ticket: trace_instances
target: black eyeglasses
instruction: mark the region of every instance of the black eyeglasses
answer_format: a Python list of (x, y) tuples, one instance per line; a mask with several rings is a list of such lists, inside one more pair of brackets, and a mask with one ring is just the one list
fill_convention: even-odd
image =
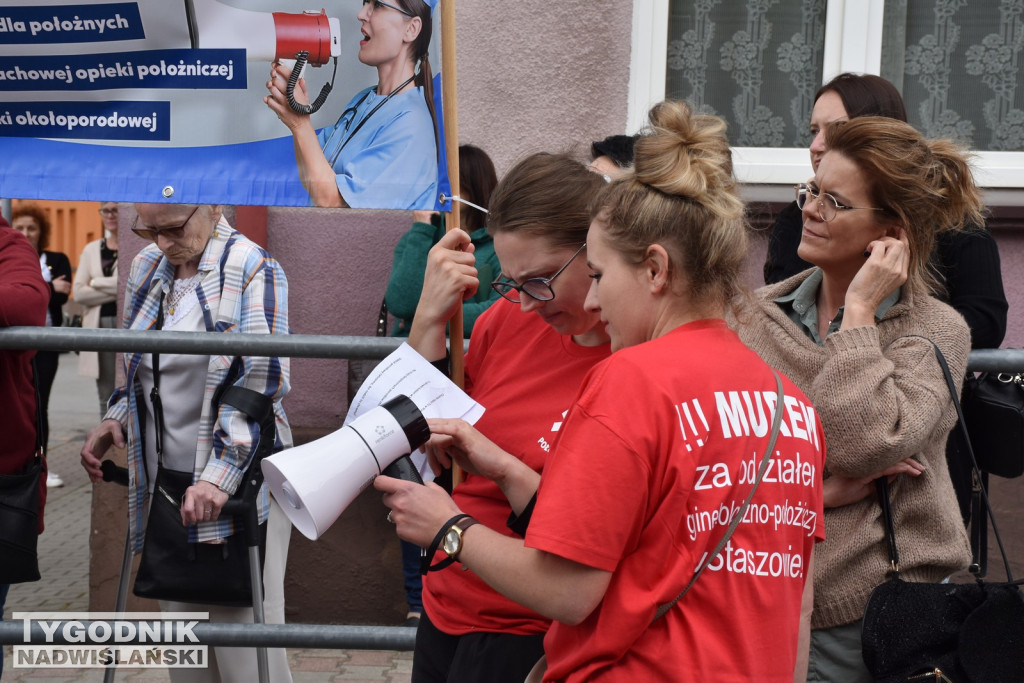
[(374, 10), (382, 7), (391, 9), (411, 18), (415, 18), (414, 14), (401, 8), (379, 0), (363, 0), (363, 5), (371, 5), (369, 14), (372, 16)]
[(835, 219), (839, 210), (869, 210), (884, 211), (884, 209), (875, 207), (856, 207), (843, 205), (833, 195), (816, 191), (816, 187), (809, 183), (801, 183), (795, 187), (796, 193), (796, 203), (802, 211), (809, 196), (814, 198), (817, 204), (817, 211), (820, 219), (826, 223)]
[(196, 206), (185, 221), (176, 226), (154, 228), (147, 226), (138, 227), (139, 217), (137, 214), (131, 226), (132, 232), (149, 241), (155, 242), (158, 237), (162, 235), (170, 239), (179, 239), (184, 236), (184, 232), (187, 225), (200, 207)]
[(551, 284), (573, 261), (587, 246), (584, 242), (566, 263), (549, 278), (537, 277), (527, 279), (520, 286), (510, 279), (500, 278), (491, 283), (491, 287), (504, 298), (513, 303), (521, 303), (521, 298), (515, 293), (524, 293), (539, 301), (550, 301), (556, 297)]

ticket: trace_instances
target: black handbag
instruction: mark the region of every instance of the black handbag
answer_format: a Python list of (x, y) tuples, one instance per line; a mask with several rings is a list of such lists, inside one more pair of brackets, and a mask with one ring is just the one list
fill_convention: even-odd
[[(177, 471), (159, 467), (150, 506), (142, 555), (133, 590), (136, 595), (147, 598), (239, 607), (252, 606), (252, 588), (244, 533), (234, 533), (221, 544), (189, 543), (188, 528), (181, 522), (180, 505), (186, 489), (192, 485), (193, 473)], [(261, 524), (261, 561), (265, 555), (266, 524)]]
[[(887, 479), (876, 480), (891, 564), (891, 578), (875, 588), (866, 606), (862, 631), (862, 651), (864, 662), (877, 682), (890, 683), (910, 681), (946, 681), (954, 683), (1019, 683), (1024, 680), (1024, 598), (1019, 587), (1024, 581), (1015, 581), (984, 488), (981, 493), (1005, 566), (1008, 582), (986, 582), (979, 578), (968, 584), (906, 582), (899, 577), (899, 561)], [(945, 375), (978, 481), (980, 477), (954, 384), (942, 352), (935, 346), (936, 355)]]
[(1024, 377), (1017, 373), (984, 373), (976, 377), (967, 377), (963, 398), (963, 408), (964, 416), (971, 427), (971, 443), (977, 459), (978, 467), (983, 471), (1007, 478), (1015, 478), (1024, 474)]
[(0, 558), (0, 585), (37, 581), (41, 578), (38, 566), (37, 544), (41, 497), (40, 492), (41, 478), (45, 476), (45, 447), (42, 441), (42, 409), (35, 361), (33, 357), (32, 366), (36, 399), (36, 446), (33, 458), (21, 473), (0, 475)]
[(41, 455), (37, 453), (22, 474), (0, 475), (0, 558), (0, 585), (36, 581), (40, 579), (37, 552), (38, 526), (40, 498), (40, 481), (43, 469)]
[[(222, 543), (190, 543), (188, 529), (181, 521), (180, 506), (186, 490), (193, 482), (193, 473), (170, 470), (159, 464), (151, 499), (142, 554), (133, 589), (134, 595), (155, 599), (250, 608), (254, 600), (246, 534), (238, 530)], [(261, 460), (272, 452), (276, 437), (275, 419), (272, 400), (264, 394), (234, 385), (227, 385), (213, 399), (215, 404), (227, 403), (247, 414), (260, 424), (260, 435), (250, 465), (235, 497), (243, 499), (248, 506), (258, 505), (258, 494), (263, 482)], [(162, 401), (159, 391), (159, 354), (153, 353), (154, 386), (150, 396), (154, 409), (158, 461), (162, 454), (163, 416)], [(265, 557), (266, 527), (265, 523), (260, 526), (259, 540), (261, 568)], [(236, 528), (244, 525), (244, 517), (235, 517)], [(162, 327), (162, 303), (157, 326)], [(263, 586), (257, 586), (258, 595)]]

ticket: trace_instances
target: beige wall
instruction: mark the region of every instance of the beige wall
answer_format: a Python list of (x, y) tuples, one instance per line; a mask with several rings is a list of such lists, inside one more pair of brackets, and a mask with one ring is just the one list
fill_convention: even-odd
[(632, 3), (612, 0), (512, 0), (463, 0), (457, 4), (457, 53), (460, 141), (480, 146), (492, 156), (500, 174), (524, 154), (537, 151), (561, 151), (574, 144), (582, 144), (581, 153), (589, 153), (589, 142), (626, 131)]

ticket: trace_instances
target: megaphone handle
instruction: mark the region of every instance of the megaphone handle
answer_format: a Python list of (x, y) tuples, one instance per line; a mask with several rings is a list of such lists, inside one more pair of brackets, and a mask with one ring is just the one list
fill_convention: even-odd
[(405, 454), (397, 459), (381, 472), (383, 475), (417, 483), (422, 484), (424, 483), (415, 465), (411, 459), (410, 454)]

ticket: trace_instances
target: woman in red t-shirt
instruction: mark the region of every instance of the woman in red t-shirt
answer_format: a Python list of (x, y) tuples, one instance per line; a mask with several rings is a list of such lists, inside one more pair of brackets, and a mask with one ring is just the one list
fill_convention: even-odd
[[(429, 253), (421, 296), (410, 331), (409, 344), (430, 361), (443, 360), (446, 354), (445, 328), (454, 311), (481, 286), (494, 288), (503, 296), (477, 319), (465, 363), (465, 389), (487, 410), (475, 426), (539, 477), (564, 416), (588, 370), (610, 354), (607, 334), (596, 312), (583, 309), (589, 285), (585, 243), (589, 220), (589, 204), (606, 182), (569, 156), (541, 153), (525, 158), (508, 172), (491, 195), (487, 225), (501, 266), (501, 276), (493, 283), (479, 283), (470, 236), (460, 229), (448, 233)], [(413, 681), (521, 681), (543, 651), (543, 637), (550, 624), (550, 619), (497, 593), (473, 573), (450, 567), (424, 576), (423, 605), (413, 665)], [(454, 501), (486, 526), (507, 537), (518, 538), (516, 525), (506, 525), (527, 506), (533, 493), (510, 501), (494, 482), (470, 473), (454, 490)]]
[[(693, 114), (685, 104), (666, 102), (651, 110), (651, 131), (636, 140), (634, 174), (611, 183), (595, 204), (587, 240), (592, 282), (585, 309), (600, 315), (615, 353), (589, 372), (567, 416), (544, 472), (539, 475), (462, 420), (431, 420), (431, 457), (445, 465), (451, 457), (472, 474), (494, 481), (517, 509), (537, 497), (524, 541), (497, 534), (439, 488), (379, 477), (376, 481), (402, 538), (428, 546), (436, 538), (448, 557), (504, 595), (555, 620), (544, 641), (549, 681), (792, 681), (796, 657), (800, 607), (814, 541), (823, 537), (821, 472), (825, 437), (812, 405), (792, 383), (783, 378), (783, 404), (771, 369), (728, 328), (723, 317), (738, 288), (747, 246), (742, 204), (734, 181), (724, 123), (716, 117)], [(744, 513), (739, 511), (753, 488), (775, 411), (783, 418), (767, 471)], [(729, 528), (735, 529), (718, 554), (712, 553)], [(707, 568), (680, 598), (703, 564)]]

